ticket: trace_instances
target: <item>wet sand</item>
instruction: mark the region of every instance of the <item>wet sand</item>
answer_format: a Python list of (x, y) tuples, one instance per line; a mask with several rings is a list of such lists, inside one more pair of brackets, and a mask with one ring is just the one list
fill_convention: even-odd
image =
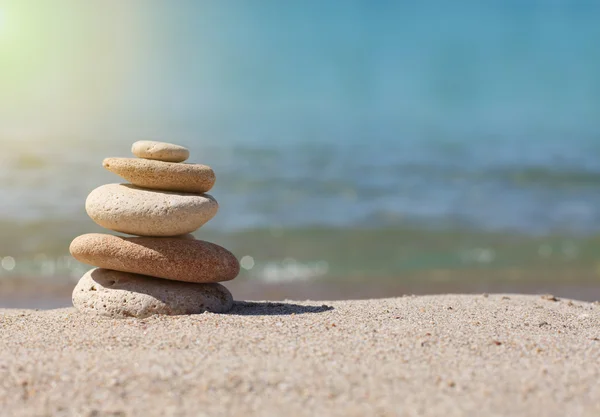
[[(453, 294), (515, 293), (538, 295), (551, 293), (559, 297), (591, 302), (600, 300), (600, 282), (582, 282), (563, 280), (565, 282), (536, 280), (531, 277), (521, 281), (510, 280), (503, 276), (491, 281), (478, 281), (474, 278), (458, 280), (453, 276), (449, 281), (432, 282), (430, 273), (420, 280), (418, 276), (381, 282), (366, 279), (360, 282), (343, 282), (343, 280), (281, 283), (266, 283), (251, 279), (237, 279), (223, 284), (233, 293), (235, 299), (279, 301), (287, 299), (314, 300), (325, 299), (329, 300), (370, 299), (416, 295)], [(65, 283), (66, 279), (60, 280), (61, 284), (40, 283), (30, 279), (12, 281), (12, 285), (0, 285), (0, 308), (17, 308), (42, 309), (72, 307), (71, 294), (77, 282)]]
[(81, 315), (72, 309), (37, 311), (0, 309), (0, 408), (5, 415), (123, 415), (283, 415), (419, 415), (424, 416), (493, 415), (600, 416), (600, 305), (551, 297), (509, 295), (444, 295), (356, 301), (282, 302), (238, 302), (230, 314), (115, 320)]

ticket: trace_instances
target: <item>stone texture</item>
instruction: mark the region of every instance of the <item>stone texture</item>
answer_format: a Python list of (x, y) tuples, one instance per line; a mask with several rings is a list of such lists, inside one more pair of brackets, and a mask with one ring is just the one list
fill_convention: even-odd
[(190, 233), (198, 229), (213, 217), (218, 212), (218, 204), (214, 198), (207, 194), (193, 194), (153, 191), (126, 184), (110, 184), (99, 187), (91, 192), (86, 201), (86, 210), (88, 214), (98, 225), (111, 230), (124, 233), (143, 236), (175, 236)]
[(140, 187), (159, 190), (173, 191), (191, 193), (203, 193), (209, 191), (213, 186), (216, 180), (215, 175), (212, 169), (206, 165), (173, 163), (151, 160), (132, 158), (106, 158), (103, 163), (103, 167), (135, 185)]
[(71, 243), (70, 252), (79, 261), (97, 267), (179, 281), (202, 283), (218, 282), (232, 280), (238, 275), (240, 267), (238, 261), (231, 252), (215, 244), (199, 240), (191, 240), (176, 238), (159, 238), (139, 237), (127, 238), (104, 234), (87, 234), (78, 237)]
[(140, 158), (176, 163), (186, 161), (189, 157), (189, 151), (187, 148), (177, 145), (163, 142), (151, 141), (136, 141), (132, 147), (132, 153), (136, 156)]
[(219, 284), (202, 284), (172, 281), (135, 274), (104, 269), (93, 269), (85, 274), (74, 289), (72, 297), (73, 304), (80, 312), (118, 318), (132, 317), (143, 318), (157, 314), (174, 315), (198, 314), (207, 311), (215, 313), (223, 313), (229, 311), (234, 303), (231, 293), (223, 286)]

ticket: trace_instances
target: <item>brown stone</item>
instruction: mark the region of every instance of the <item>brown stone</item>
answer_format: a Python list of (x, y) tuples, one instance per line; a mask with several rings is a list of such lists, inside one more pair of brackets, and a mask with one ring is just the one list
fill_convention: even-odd
[(133, 158), (106, 158), (103, 162), (104, 168), (118, 175), (128, 181), (137, 186), (156, 190), (171, 191), (190, 193), (203, 193), (209, 191), (215, 183), (216, 178), (214, 172), (209, 166), (198, 164), (189, 164), (165, 162), (152, 160)]
[(79, 261), (97, 267), (179, 281), (202, 283), (211, 283), (232, 280), (238, 275), (240, 267), (237, 259), (231, 252), (215, 244), (199, 240), (191, 240), (176, 238), (164, 238), (136, 237), (128, 238), (104, 234), (86, 234), (76, 238), (71, 244), (70, 249), (71, 254)]

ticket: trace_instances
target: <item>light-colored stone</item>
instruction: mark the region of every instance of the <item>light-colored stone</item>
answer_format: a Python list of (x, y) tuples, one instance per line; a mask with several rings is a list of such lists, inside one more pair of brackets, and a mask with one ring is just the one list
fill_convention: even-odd
[(233, 304), (232, 294), (223, 286), (219, 284), (203, 284), (171, 281), (135, 274), (105, 269), (93, 269), (84, 275), (74, 289), (72, 297), (73, 305), (81, 312), (117, 318), (131, 317), (144, 318), (155, 314), (178, 315), (198, 314), (207, 311), (215, 313), (224, 313), (230, 310)]
[(176, 163), (186, 161), (189, 157), (189, 151), (187, 148), (170, 143), (144, 140), (135, 142), (132, 147), (132, 153), (136, 156), (140, 158), (156, 160), (167, 162), (174, 162)]
[(143, 236), (175, 236), (190, 233), (196, 230), (214, 217), (218, 210), (218, 204), (214, 198), (207, 194), (194, 194), (153, 191), (126, 184), (110, 184), (99, 187), (91, 192), (86, 201), (86, 210), (88, 214), (98, 225), (111, 230), (124, 233)]
[(218, 282), (232, 280), (238, 275), (240, 267), (238, 261), (232, 253), (218, 245), (200, 240), (191, 240), (176, 238), (159, 238), (139, 237), (127, 238), (104, 234), (87, 234), (78, 237), (71, 243), (70, 252), (79, 261), (97, 267), (179, 281), (202, 283)]
[(137, 186), (150, 189), (192, 193), (203, 193), (209, 191), (213, 186), (215, 182), (215, 175), (213, 171), (209, 166), (197, 164), (186, 164), (165, 162), (153, 160), (130, 158), (106, 158), (103, 163), (104, 168), (120, 176), (126, 180)]

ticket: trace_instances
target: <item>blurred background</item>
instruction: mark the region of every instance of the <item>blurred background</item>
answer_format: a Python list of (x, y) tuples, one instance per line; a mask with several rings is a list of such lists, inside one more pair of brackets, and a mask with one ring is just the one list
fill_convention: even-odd
[(211, 165), (218, 176), (212, 194), (220, 202), (220, 213), (195, 235), (228, 247), (242, 260), (242, 274), (227, 285), (238, 299), (324, 299), (377, 297), (447, 292), (513, 292), (546, 293), (587, 300), (600, 298), (600, 1), (419, 2), (348, 0), (253, 0), (162, 1), (158, 0), (0, 0), (0, 307), (52, 307), (70, 304), (70, 291), (87, 268), (68, 256), (68, 243), (80, 233), (102, 231), (86, 215), (83, 202), (94, 187), (121, 180), (101, 167), (103, 157), (130, 156), (131, 143), (140, 139), (161, 140), (188, 146), (192, 161)]

